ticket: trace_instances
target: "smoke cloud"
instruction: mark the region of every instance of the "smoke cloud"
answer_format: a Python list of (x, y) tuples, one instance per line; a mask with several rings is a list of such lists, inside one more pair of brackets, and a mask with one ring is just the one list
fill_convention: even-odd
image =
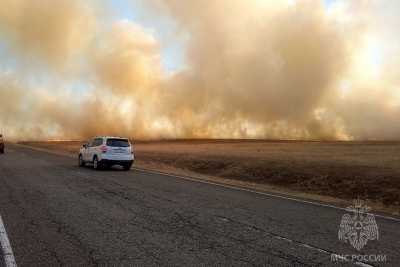
[(0, 4), (0, 42), (8, 54), (0, 69), (0, 126), (8, 137), (16, 139), (79, 139), (102, 134), (119, 135), (144, 139), (167, 138), (255, 138), (298, 139), (397, 139), (400, 129), (395, 122), (400, 112), (399, 65), (391, 55), (399, 51), (393, 33), (400, 21), (391, 11), (398, 5), (395, 0), (386, 6), (373, 1), (352, 3), (338, 0), (328, 8), (318, 0), (294, 1), (229, 0), (207, 1), (150, 0), (146, 2), (150, 14), (172, 19), (176, 24), (178, 32), (186, 36), (185, 66), (173, 73), (166, 71), (162, 64), (162, 45), (151, 30), (129, 20), (116, 20), (99, 11), (104, 9), (99, 2), (72, 0), (59, 1), (5, 0)]
[(0, 28), (2, 36), (7, 42), (16, 55), (22, 55), (31, 61), (38, 58), (54, 67), (58, 67), (65, 66), (73, 56), (79, 56), (79, 52), (85, 47), (95, 31), (95, 9), (89, 5), (92, 1), (86, 1), (87, 5), (83, 4), (83, 1), (75, 0), (62, 0), (58, 1), (46, 0), (3, 0), (0, 5)]

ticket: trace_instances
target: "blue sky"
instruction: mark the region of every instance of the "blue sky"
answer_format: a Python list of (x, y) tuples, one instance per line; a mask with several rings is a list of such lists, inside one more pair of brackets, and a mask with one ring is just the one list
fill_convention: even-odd
[(167, 17), (153, 16), (149, 16), (149, 12), (145, 8), (142, 0), (111, 0), (113, 7), (117, 13), (118, 19), (126, 19), (135, 22), (148, 29), (152, 30), (157, 40), (160, 41), (162, 57), (162, 63), (165, 68), (170, 71), (176, 71), (184, 65), (184, 53), (185, 47), (183, 39), (177, 36), (176, 31), (176, 26), (173, 20)]

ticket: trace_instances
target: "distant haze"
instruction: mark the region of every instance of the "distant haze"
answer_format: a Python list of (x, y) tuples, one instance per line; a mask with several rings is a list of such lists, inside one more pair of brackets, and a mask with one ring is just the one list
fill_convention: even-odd
[(400, 59), (399, 19), (396, 11), (400, 10), (399, 1), (334, 1), (327, 7), (323, 1), (203, 0), (157, 0), (143, 1), (149, 18), (164, 17), (176, 22), (176, 34), (185, 39), (185, 64), (177, 71), (172, 73), (164, 69), (162, 63), (162, 44), (152, 31), (131, 20), (116, 18), (108, 8), (107, 1), (54, 0), (2, 0), (0, 6), (0, 56), (4, 56), (0, 66), (0, 129), (10, 139), (79, 139), (101, 134), (126, 136), (144, 139), (173, 138), (264, 138), (287, 139), (354, 140), (376, 139), (385, 140), (400, 139)]

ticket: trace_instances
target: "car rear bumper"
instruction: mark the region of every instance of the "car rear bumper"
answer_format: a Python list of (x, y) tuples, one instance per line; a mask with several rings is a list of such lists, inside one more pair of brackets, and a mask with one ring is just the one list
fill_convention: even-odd
[(106, 165), (122, 165), (120, 166), (128, 165), (132, 165), (134, 162), (134, 160), (116, 160), (106, 159), (102, 159), (100, 162), (101, 164)]
[(100, 160), (115, 161), (133, 161), (135, 159), (133, 154), (120, 154), (122, 155), (116, 154), (112, 154), (107, 153), (99, 155), (100, 159)]

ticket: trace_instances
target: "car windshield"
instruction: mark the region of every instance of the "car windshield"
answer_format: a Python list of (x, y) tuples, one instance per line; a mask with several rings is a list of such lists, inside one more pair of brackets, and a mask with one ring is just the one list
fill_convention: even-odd
[(129, 147), (130, 145), (128, 140), (126, 139), (107, 139), (107, 146), (114, 147)]

